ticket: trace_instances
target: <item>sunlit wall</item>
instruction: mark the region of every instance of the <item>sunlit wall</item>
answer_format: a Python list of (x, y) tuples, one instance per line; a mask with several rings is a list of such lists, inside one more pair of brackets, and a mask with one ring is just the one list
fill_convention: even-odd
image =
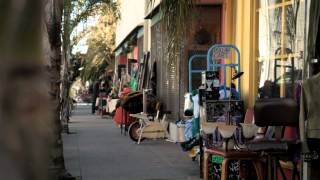
[(120, 10), (121, 18), (117, 25), (116, 34), (116, 47), (120, 44), (133, 29), (138, 25), (143, 23), (145, 14), (144, 15), (145, 9), (145, 0), (120, 0), (116, 1), (118, 2), (120, 6)]

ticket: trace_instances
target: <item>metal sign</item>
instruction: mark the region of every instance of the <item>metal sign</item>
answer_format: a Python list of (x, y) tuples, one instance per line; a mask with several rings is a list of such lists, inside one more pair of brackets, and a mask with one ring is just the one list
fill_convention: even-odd
[(212, 58), (216, 60), (217, 59), (227, 59), (231, 57), (230, 48), (228, 47), (216, 47), (212, 49)]

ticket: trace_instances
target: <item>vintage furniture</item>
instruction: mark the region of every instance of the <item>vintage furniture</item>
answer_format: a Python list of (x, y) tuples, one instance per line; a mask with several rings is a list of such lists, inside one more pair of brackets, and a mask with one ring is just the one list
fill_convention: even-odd
[[(219, 148), (209, 147), (211, 145), (205, 145), (208, 146), (204, 148), (203, 169), (203, 176), (204, 180), (209, 180), (209, 169), (208, 165), (210, 156), (219, 156), (223, 158), (221, 165), (221, 171), (220, 180), (227, 180), (230, 176), (234, 176), (233, 172), (228, 172), (228, 166), (230, 166), (233, 161), (238, 161), (239, 165), (244, 161), (251, 162), (254, 168), (257, 180), (263, 180), (263, 171), (259, 153), (249, 151), (244, 148), (239, 150), (232, 147), (228, 148), (228, 144), (226, 143), (223, 148), (217, 149)], [(203, 127), (203, 131), (209, 133), (210, 129), (218, 128), (219, 132), (222, 134), (222, 138), (229, 138), (234, 135), (235, 130), (236, 126), (225, 125), (225, 123), (211, 123)], [(251, 124), (253, 119), (249, 117), (252, 111), (247, 111), (245, 124), (241, 123), (242, 127), (243, 135), (248, 139), (252, 138), (255, 133), (257, 128)], [(240, 165), (239, 172), (239, 177), (242, 179), (246, 179), (251, 178), (246, 176), (243, 170)]]
[(140, 121), (133, 122), (129, 127), (129, 133), (130, 137), (132, 140), (137, 142), (139, 145), (141, 141), (147, 138), (148, 139), (156, 139), (168, 137), (167, 126), (168, 128), (167, 115), (170, 112), (164, 112), (164, 114), (162, 118), (158, 118), (159, 113), (158, 111), (156, 118), (153, 118), (153, 117), (143, 113), (131, 114), (130, 113), (130, 117), (133, 117), (138, 119)]
[[(221, 180), (227, 180), (228, 178), (228, 166), (230, 162), (236, 160), (240, 162), (241, 161), (250, 161), (253, 165), (256, 173), (257, 179), (258, 180), (263, 180), (263, 172), (261, 162), (259, 158), (259, 154), (254, 152), (246, 151), (231, 150), (229, 151), (213, 149), (205, 149), (204, 152), (204, 157), (203, 162), (204, 160), (203, 169), (203, 178), (204, 180), (208, 180), (209, 178), (208, 172), (209, 156), (212, 155), (219, 155), (223, 157), (223, 160), (221, 166)], [(241, 166), (239, 171), (240, 173), (239, 175), (241, 179), (247, 179), (247, 177), (243, 177)]]
[(298, 177), (299, 179), (299, 174), (297, 168), (297, 164), (294, 158), (295, 154), (299, 152), (300, 146), (299, 142), (296, 140), (284, 140), (282, 137), (283, 131), (285, 126), (294, 127), (299, 127), (299, 109), (297, 103), (292, 99), (282, 99), (278, 98), (276, 99), (260, 99), (256, 101), (254, 108), (254, 116), (256, 125), (262, 127), (271, 126), (275, 126), (275, 133), (274, 137), (268, 138), (267, 137), (260, 139), (253, 140), (247, 143), (248, 150), (259, 153), (265, 156), (267, 160), (267, 173), (266, 177), (270, 180), (277, 179), (277, 169), (280, 170), (283, 179), (286, 179), (284, 172), (280, 164), (279, 160), (291, 161), (293, 164), (292, 178)]

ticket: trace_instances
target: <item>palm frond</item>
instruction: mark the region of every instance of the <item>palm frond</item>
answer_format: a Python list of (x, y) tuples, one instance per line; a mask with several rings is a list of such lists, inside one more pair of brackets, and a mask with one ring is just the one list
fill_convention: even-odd
[(183, 42), (183, 38), (184, 38), (188, 30), (189, 23), (191, 22), (192, 18), (192, 12), (194, 8), (194, 4), (193, 0), (162, 0), (161, 5), (160, 3), (160, 8), (162, 15), (162, 28), (163, 28), (166, 35), (168, 41), (167, 44), (167, 51), (170, 60), (174, 60), (177, 52), (180, 50)]

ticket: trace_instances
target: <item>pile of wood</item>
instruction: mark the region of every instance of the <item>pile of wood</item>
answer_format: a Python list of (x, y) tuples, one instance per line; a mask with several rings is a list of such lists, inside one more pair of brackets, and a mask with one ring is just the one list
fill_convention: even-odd
[(150, 52), (147, 52), (144, 56), (144, 58), (139, 62), (137, 74), (137, 91), (142, 91), (142, 89), (146, 89), (150, 88), (151, 74), (152, 74), (153, 64), (151, 68), (149, 68), (150, 60)]

